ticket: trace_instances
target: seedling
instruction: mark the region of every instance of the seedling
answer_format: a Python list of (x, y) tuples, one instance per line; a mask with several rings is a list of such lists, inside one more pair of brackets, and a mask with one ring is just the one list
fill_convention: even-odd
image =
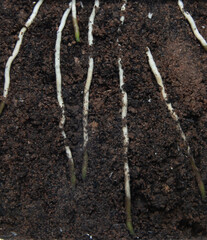
[(202, 199), (204, 199), (206, 195), (205, 188), (205, 187), (201, 178), (201, 176), (197, 167), (195, 163), (195, 161), (191, 152), (191, 150), (189, 144), (185, 135), (181, 127), (178, 116), (174, 110), (171, 103), (169, 102), (161, 76), (158, 70), (152, 55), (150, 50), (148, 47), (146, 53), (148, 57), (149, 64), (153, 73), (155, 77), (157, 82), (161, 89), (161, 93), (164, 100), (172, 118), (173, 118), (176, 123), (176, 125), (177, 129), (180, 134), (182, 139), (183, 139), (185, 150), (190, 160), (191, 165), (197, 181), (197, 183), (201, 193)]
[(16, 44), (12, 54), (7, 61), (4, 74), (5, 81), (4, 82), (3, 99), (0, 105), (0, 115), (1, 115), (4, 108), (5, 104), (8, 94), (10, 83), (10, 72), (11, 66), (14, 60), (18, 54), (19, 53), (23, 38), (24, 35), (27, 30), (30, 26), (34, 20), (39, 10), (39, 9), (42, 4), (44, 0), (39, 0), (36, 4), (34, 8), (32, 13), (25, 24), (25, 26), (20, 30)]
[[(65, 26), (66, 21), (71, 10), (71, 4), (70, 2), (69, 6), (64, 13), (61, 20), (60, 25), (57, 32), (57, 36), (55, 50), (55, 65), (56, 79), (57, 95), (58, 103), (61, 109), (62, 113), (61, 119), (59, 125), (59, 129), (60, 127), (62, 135), (64, 139), (64, 140), (68, 139), (64, 130), (65, 120), (65, 107), (62, 95), (62, 81), (60, 65), (60, 52), (61, 44), (62, 32)], [(69, 161), (70, 171), (70, 178), (73, 189), (75, 186), (76, 181), (75, 172), (74, 163), (71, 151), (68, 145), (65, 144), (66, 155), (67, 155)]]
[(76, 11), (76, 0), (72, 0), (72, 18), (74, 29), (75, 34), (75, 38), (77, 42), (80, 42), (80, 35), (78, 23)]
[[(88, 138), (88, 120), (89, 100), (89, 94), (92, 78), (93, 74), (94, 62), (93, 57), (89, 57), (89, 65), (87, 77), (85, 86), (84, 91), (83, 110), (83, 159), (82, 172), (82, 176), (83, 180), (85, 180), (87, 172), (88, 162), (88, 154), (87, 150)], [(95, 0), (95, 1), (92, 12), (89, 19), (88, 28), (88, 43), (90, 48), (93, 44), (93, 33), (92, 35), (93, 30), (93, 26), (96, 12), (96, 8), (99, 8), (99, 0)]]
[(178, 0), (178, 4), (180, 9), (182, 13), (188, 21), (195, 36), (200, 42), (202, 46), (203, 46), (206, 51), (207, 51), (207, 43), (206, 41), (199, 32), (196, 26), (195, 22), (192, 17), (188, 12), (184, 10), (184, 5), (182, 1), (183, 0)]

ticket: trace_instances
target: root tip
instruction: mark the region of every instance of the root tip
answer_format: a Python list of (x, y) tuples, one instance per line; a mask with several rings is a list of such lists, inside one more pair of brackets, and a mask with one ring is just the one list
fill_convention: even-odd
[(80, 40), (80, 36), (78, 32), (77, 34), (75, 34), (76, 43), (77, 41), (79, 44)]
[(126, 222), (127, 228), (132, 236), (133, 235), (135, 234), (134, 231), (132, 224), (132, 222), (130, 221), (128, 221)]

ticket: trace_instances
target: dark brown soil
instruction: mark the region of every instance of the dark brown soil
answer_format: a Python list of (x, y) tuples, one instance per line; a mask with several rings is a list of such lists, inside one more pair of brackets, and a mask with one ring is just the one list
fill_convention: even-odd
[[(102, 1), (95, 20), (93, 53), (95, 66), (90, 95), (89, 130), (89, 168), (86, 182), (81, 181), (82, 153), (83, 138), (82, 127), (83, 90), (87, 75), (88, 59), (91, 52), (88, 47), (87, 36), (88, 19), (92, 9), (93, 1), (83, 1), (84, 9), (78, 4), (78, 14), (81, 33), (81, 43), (77, 44), (74, 40), (73, 28), (70, 15), (63, 33), (61, 49), (61, 66), (63, 81), (63, 95), (66, 106), (66, 122), (65, 129), (74, 158), (77, 178), (77, 188), (73, 192), (70, 182), (68, 161), (65, 153), (64, 142), (58, 127), (61, 113), (56, 97), (56, 83), (54, 63), (54, 52), (57, 30), (63, 13), (69, 4), (67, 0), (57, 1), (45, 0), (34, 22), (26, 33), (20, 52), (11, 68), (11, 83), (6, 107), (0, 119), (0, 185), (1, 189), (0, 200), (0, 235), (8, 239), (64, 239), (73, 240), (95, 239), (99, 240), (152, 239), (207, 239), (207, 202), (202, 202), (189, 160), (182, 148), (183, 142), (160, 94), (160, 90), (150, 69), (145, 51), (146, 47), (150, 48), (164, 81), (169, 98), (178, 115), (205, 185), (207, 186), (207, 54), (197, 41), (177, 5), (177, 1), (129, 1), (127, 5), (124, 24), (118, 32), (120, 20), (122, 1)], [(33, 10), (33, 0), (0, 0), (0, 88), (2, 93), (4, 82), (4, 70), (6, 62), (13, 50), (19, 31)], [(132, 211), (133, 224), (136, 232), (134, 238), (129, 235), (125, 225), (123, 156), (121, 110), (121, 93), (119, 87), (118, 56), (122, 56), (122, 62), (125, 78), (125, 88), (128, 94), (129, 161), (131, 177)], [(193, 16), (202, 35), (207, 39), (207, 1), (185, 1), (185, 7)], [(118, 52), (117, 37), (123, 50)], [(153, 13), (152, 20), (147, 17), (149, 12)]]

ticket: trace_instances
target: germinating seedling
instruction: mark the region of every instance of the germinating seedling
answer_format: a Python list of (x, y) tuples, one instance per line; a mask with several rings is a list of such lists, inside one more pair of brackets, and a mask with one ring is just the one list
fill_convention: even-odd
[(78, 23), (76, 11), (76, 0), (72, 0), (72, 18), (74, 29), (75, 34), (75, 38), (77, 42), (80, 42), (80, 35)]
[[(122, 95), (122, 124), (123, 144), (123, 152), (124, 166), (125, 186), (125, 200), (126, 220), (126, 224), (128, 229), (131, 235), (132, 234), (133, 236), (134, 232), (132, 223), (131, 210), (131, 203), (130, 182), (130, 176), (128, 160), (128, 153), (129, 139), (128, 134), (127, 117), (127, 113), (128, 101), (127, 92), (123, 89), (124, 83), (124, 73), (121, 62), (121, 58), (118, 58), (119, 77), (120, 83), (120, 88)], [(125, 11), (127, 2), (127, 0), (125, 0), (124, 3), (121, 8), (121, 12)], [(125, 24), (124, 23), (124, 19), (125, 21), (124, 15), (120, 17), (121, 25)], [(119, 48), (121, 49), (121, 45), (118, 43)], [(119, 42), (118, 38), (116, 42)]]
[[(133, 236), (134, 232), (132, 223), (131, 210), (130, 173), (128, 161), (128, 152), (129, 142), (127, 120), (128, 97), (124, 87), (124, 70), (122, 66), (122, 61), (121, 57), (118, 57), (117, 66), (118, 64), (120, 89), (122, 98), (122, 107), (121, 111), (122, 123), (123, 148), (125, 196), (126, 226)], [(61, 109), (61, 116), (59, 124), (59, 127), (64, 140), (66, 140), (67, 136), (64, 129), (66, 119), (65, 114), (65, 107), (62, 95), (62, 81), (60, 59), (60, 54), (62, 33), (71, 10), (72, 10), (72, 20), (74, 28), (76, 42), (80, 42), (80, 35), (76, 11), (76, 0), (72, 0), (68, 7), (65, 11), (63, 15), (57, 32), (57, 36), (55, 48), (55, 68), (56, 78), (57, 98), (59, 106)], [(205, 198), (206, 194), (203, 182), (198, 169), (196, 166), (190, 147), (180, 124), (179, 119), (172, 106), (169, 102), (161, 76), (157, 68), (149, 48), (147, 48), (147, 53), (149, 64), (158, 84), (160, 87), (162, 96), (169, 111), (176, 124), (177, 129), (183, 140), (186, 152), (190, 160), (202, 197)], [(89, 93), (93, 75), (94, 65), (94, 59), (92, 55), (89, 58), (89, 64), (86, 82), (85, 84), (83, 102), (83, 154), (82, 177), (85, 181), (88, 165), (88, 152), (87, 148), (88, 142), (88, 123), (89, 101)], [(39, 0), (35, 6), (31, 15), (22, 29), (19, 34), (19, 38), (15, 46), (12, 56), (10, 56), (6, 64), (4, 90), (3, 96), (4, 98), (0, 105), (0, 114), (2, 113), (8, 94), (10, 82), (10, 73), (11, 65), (18, 53), (22, 44), (23, 36), (32, 23), (36, 16), (40, 7), (44, 0)], [(198, 31), (194, 21), (188, 12), (184, 11), (183, 1), (179, 0), (177, 1), (181, 11), (186, 18), (188, 20), (195, 35), (207, 51), (207, 44), (205, 40)], [(95, 0), (91, 15), (90, 16), (88, 26), (88, 43), (90, 49), (93, 45), (93, 26), (97, 9), (99, 9), (99, 0)], [(70, 147), (65, 143), (65, 149), (70, 168), (70, 180), (73, 187), (75, 187), (76, 181), (74, 162)], [(126, 8), (127, 0), (123, 0), (123, 4), (121, 9), (120, 28), (124, 23), (125, 19), (124, 15)], [(121, 50), (121, 46), (119, 43), (119, 39), (117, 39), (119, 50)], [(152, 14), (147, 16), (151, 18)]]
[(4, 78), (5, 78), (4, 85), (3, 95), (3, 99), (0, 105), (0, 116), (2, 112), (3, 111), (8, 94), (10, 83), (10, 72), (11, 66), (14, 60), (18, 54), (20, 50), (21, 45), (23, 40), (23, 37), (28, 28), (30, 27), (36, 16), (39, 10), (39, 9), (42, 4), (44, 0), (39, 0), (36, 4), (31, 15), (30, 16), (22, 29), (20, 30), (16, 44), (12, 54), (7, 61), (5, 69)]
[[(89, 94), (92, 78), (93, 75), (94, 61), (93, 57), (90, 56), (89, 59), (89, 65), (87, 77), (85, 86), (84, 91), (83, 110), (83, 157), (82, 176), (83, 180), (85, 180), (87, 172), (88, 160), (87, 143), (88, 145), (88, 120), (89, 100)], [(89, 19), (88, 28), (88, 43), (90, 48), (93, 44), (93, 36), (92, 31), (93, 33), (93, 27), (96, 11), (99, 7), (99, 0), (95, 0), (95, 1), (92, 12)]]
[[(56, 78), (57, 96), (58, 102), (62, 112), (61, 121), (60, 119), (59, 127), (61, 130), (62, 135), (65, 140), (68, 139), (64, 130), (65, 120), (65, 107), (62, 95), (62, 81), (60, 65), (60, 52), (61, 44), (62, 32), (65, 26), (66, 21), (71, 10), (71, 4), (70, 2), (69, 6), (64, 13), (60, 23), (60, 25), (57, 32), (57, 36), (55, 50), (55, 66)], [(76, 179), (75, 174), (74, 163), (71, 151), (68, 145), (65, 145), (66, 154), (68, 158), (69, 162), (70, 170), (70, 176), (71, 182), (73, 187), (75, 187)]]
[(205, 188), (198, 169), (195, 163), (195, 161), (191, 152), (191, 150), (185, 135), (181, 127), (179, 120), (179, 118), (173, 108), (171, 103), (169, 102), (161, 76), (157, 68), (154, 60), (150, 50), (148, 47), (146, 53), (148, 57), (149, 64), (153, 73), (155, 77), (157, 82), (161, 89), (161, 93), (164, 100), (170, 113), (172, 118), (175, 120), (177, 129), (180, 134), (182, 138), (184, 143), (185, 149), (190, 160), (193, 171), (196, 177), (197, 183), (199, 187), (201, 194), (202, 198), (204, 199), (206, 195)]
[(184, 10), (184, 5), (182, 1), (183, 0), (178, 0), (178, 4), (180, 9), (182, 13), (188, 21), (196, 38), (197, 38), (206, 51), (207, 51), (207, 43), (206, 41), (199, 32), (196, 26), (195, 22), (192, 17), (188, 12)]

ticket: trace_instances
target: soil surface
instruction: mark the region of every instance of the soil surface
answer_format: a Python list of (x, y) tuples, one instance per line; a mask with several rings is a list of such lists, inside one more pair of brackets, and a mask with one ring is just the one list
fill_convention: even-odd
[[(128, 1), (126, 8), (124, 25), (120, 26), (120, 21), (122, 1), (100, 1), (100, 8), (97, 13), (94, 26), (94, 46), (89, 50), (88, 43), (88, 22), (94, 1), (83, 1), (84, 9), (77, 0), (78, 17), (81, 34), (81, 43), (76, 43), (70, 14), (63, 32), (61, 48), (61, 66), (63, 85), (63, 94), (66, 110), (66, 120), (65, 129), (74, 159), (78, 186), (73, 190), (70, 183), (69, 166), (59, 125), (61, 113), (56, 96), (56, 82), (54, 61), (56, 34), (63, 13), (68, 6), (68, 1), (64, 0), (55, 1), (45, 0), (34, 22), (25, 34), (21, 49), (11, 68), (11, 83), (6, 106), (0, 119), (0, 190), (0, 236), (5, 239), (70, 239), (80, 240), (95, 239), (99, 240), (152, 239), (207, 239), (207, 203), (201, 200), (199, 190), (187, 155), (183, 148), (183, 142), (161, 96), (159, 88), (149, 66), (146, 54), (146, 46), (150, 48), (163, 79), (169, 99), (180, 119), (181, 126), (186, 136), (205, 185), (207, 185), (207, 54), (193, 34), (189, 25), (178, 8), (177, 1)], [(18, 38), (18, 34), (33, 10), (34, 0), (0, 0), (0, 88), (3, 93), (5, 64), (11, 54)], [(129, 149), (128, 156), (131, 178), (132, 210), (133, 225), (136, 233), (134, 237), (130, 236), (125, 225), (125, 197), (124, 186), (122, 122), (121, 117), (122, 97), (119, 85), (118, 57), (122, 58), (124, 73), (125, 89), (128, 95), (128, 113), (127, 118), (129, 134)], [(90, 93), (89, 128), (89, 165), (87, 179), (84, 183), (81, 178), (83, 135), (82, 119), (83, 93), (88, 67), (88, 58), (91, 54), (94, 58), (94, 73)], [(201, 34), (207, 39), (207, 1), (184, 1), (185, 7), (193, 16)], [(153, 13), (152, 18), (148, 18), (148, 12)], [(121, 50), (117, 43), (118, 37)]]

